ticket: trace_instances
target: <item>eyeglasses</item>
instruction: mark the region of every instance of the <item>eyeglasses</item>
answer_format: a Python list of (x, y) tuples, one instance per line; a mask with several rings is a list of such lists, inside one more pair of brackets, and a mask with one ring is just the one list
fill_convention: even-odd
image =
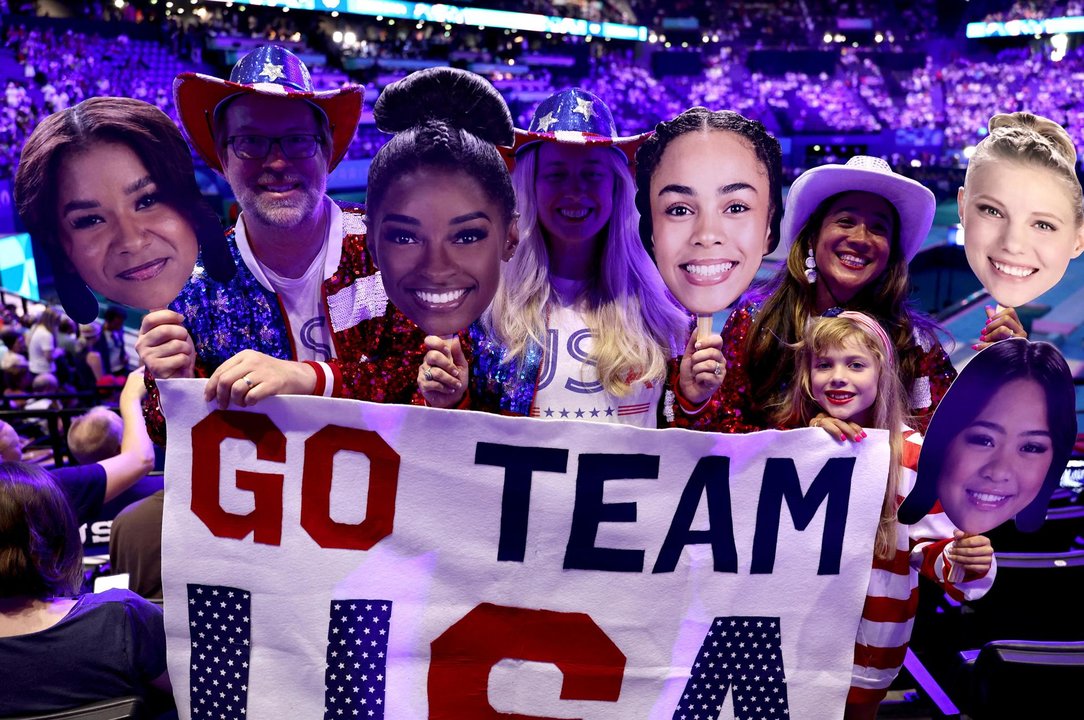
[(241, 135), (231, 136), (226, 143), (232, 146), (234, 154), (241, 159), (262, 159), (267, 157), (273, 145), (278, 145), (286, 159), (307, 159), (313, 157), (321, 141), (320, 135), (295, 134), (279, 137), (270, 137), (259, 135)]

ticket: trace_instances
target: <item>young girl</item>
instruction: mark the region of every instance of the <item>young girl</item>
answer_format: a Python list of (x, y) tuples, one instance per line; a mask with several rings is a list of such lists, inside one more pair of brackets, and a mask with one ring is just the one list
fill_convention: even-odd
[[(875, 719), (878, 706), (901, 667), (912, 630), (919, 572), (939, 584), (955, 599), (977, 599), (989, 589), (994, 577), (992, 546), (982, 535), (964, 537), (941, 512), (930, 513), (915, 525), (905, 526), (896, 521), (896, 509), (913, 487), (922, 437), (905, 426), (906, 397), (900, 381), (893, 344), (884, 329), (869, 315), (845, 310), (835, 317), (816, 319), (809, 324), (797, 348), (797, 377), (776, 418), (785, 427), (822, 427), (837, 440), (852, 434), (860, 441), (864, 437), (863, 426), (889, 429), (891, 465), (874, 547), (873, 568), (856, 640), (852, 684), (847, 700), (845, 720)], [(964, 571), (964, 580), (955, 584), (948, 580), (954, 563)]]
[[(723, 369), (719, 335), (706, 338), (698, 347), (687, 315), (673, 302), (640, 241), (629, 157), (644, 137), (618, 138), (609, 109), (598, 97), (579, 89), (568, 89), (547, 98), (536, 111), (528, 133), (521, 134), (513, 177), (518, 207), (519, 249), (502, 271), (501, 284), (490, 308), (471, 332), (473, 356), (469, 407), (518, 415), (602, 421), (657, 427), (661, 408), (664, 424), (672, 421), (674, 408), (663, 400), (664, 386), (676, 389), (675, 398), (684, 412), (695, 412), (720, 385)], [(442, 350), (438, 338), (430, 338), (432, 348), (422, 369), (438, 380), (449, 378), (443, 389), (425, 381), (419, 385), (428, 402), (446, 407), (460, 402), (465, 389), (449, 379), (467, 369)], [(682, 361), (671, 360), (685, 349)]]

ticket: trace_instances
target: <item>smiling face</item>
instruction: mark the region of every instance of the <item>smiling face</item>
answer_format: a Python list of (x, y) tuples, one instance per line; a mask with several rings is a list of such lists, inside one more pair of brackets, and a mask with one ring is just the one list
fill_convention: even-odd
[(582, 250), (585, 245), (594, 245), (609, 222), (613, 207), (614, 179), (606, 154), (615, 151), (604, 147), (589, 147), (560, 143), (542, 142), (539, 149), (535, 183), (538, 218), (552, 252), (558, 253), (565, 248)]
[(464, 173), (422, 169), (397, 178), (386, 191), (383, 202), (371, 218), (370, 237), (376, 238), (372, 246), (388, 297), (408, 317), (429, 334), (447, 336), (468, 327), (488, 307), (497, 289), (501, 261), (510, 259), (515, 246), (515, 225), (505, 223), (500, 206), (485, 193), (478, 182)]
[(252, 135), (278, 138), (294, 135), (316, 135), (322, 138), (313, 158), (286, 158), (280, 145), (273, 145), (265, 158), (241, 159), (229, 146), (220, 154), (224, 174), (246, 218), (271, 227), (288, 229), (296, 227), (313, 217), (325, 191), (328, 171), (327, 149), (322, 130), (317, 122), (313, 107), (307, 103), (260, 95), (247, 95), (232, 101), (226, 109), (221, 129), (227, 138), (215, 138), (221, 143), (229, 138), (241, 135)]
[(964, 227), (965, 251), (970, 266), (983, 285), (1002, 306), (1015, 307), (1028, 303), (1057, 284), (1065, 273), (1069, 260), (1084, 252), (1084, 227), (1077, 227), (1069, 186), (1050, 170), (1003, 160), (990, 160), (972, 169), (958, 195), (961, 222)]
[(161, 200), (158, 187), (135, 152), (124, 144), (98, 143), (61, 161), (57, 174), (58, 224), (61, 245), (82, 279), (93, 289), (113, 301), (144, 309), (164, 308), (174, 299), (191, 275), (198, 250), (196, 234), (187, 218)]
[(892, 241), (896, 231), (895, 211), (891, 204), (881, 196), (868, 192), (855, 191), (842, 194), (832, 202), (821, 224), (814, 251), (818, 276), (816, 287), (818, 308), (823, 310), (839, 303), (846, 303), (862, 290), (873, 283), (885, 272), (889, 261)]
[(873, 408), (877, 395), (880, 372), (877, 360), (857, 338), (850, 337), (840, 346), (823, 349), (812, 357), (810, 371), (810, 389), (815, 400), (826, 413), (835, 418), (856, 423), (864, 427), (873, 422)]
[(960, 529), (970, 533), (983, 533), (1012, 518), (1036, 498), (1049, 471), (1053, 454), (1045, 393), (1035, 380), (1020, 379), (1009, 382), (993, 393), (982, 412), (949, 443), (937, 488), (941, 502), (949, 519)]
[(653, 250), (660, 273), (671, 292), (688, 309), (698, 314), (710, 314), (729, 306), (751, 283), (769, 246), (771, 205), (768, 175), (751, 146), (739, 135), (724, 131), (704, 131), (684, 134), (668, 144), (651, 178), (650, 186)]

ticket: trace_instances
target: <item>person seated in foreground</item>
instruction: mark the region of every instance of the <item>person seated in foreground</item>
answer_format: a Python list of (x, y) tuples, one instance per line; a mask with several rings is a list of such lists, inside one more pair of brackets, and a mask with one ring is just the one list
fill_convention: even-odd
[(100, 594), (78, 594), (82, 578), (82, 548), (75, 519), (64, 493), (46, 470), (20, 462), (0, 462), (0, 667), (4, 668), (0, 692), (0, 715), (53, 712), (107, 699), (135, 695), (143, 697), (151, 708), (167, 703), (170, 684), (166, 672), (165, 635), (161, 608), (126, 590), (110, 590)]

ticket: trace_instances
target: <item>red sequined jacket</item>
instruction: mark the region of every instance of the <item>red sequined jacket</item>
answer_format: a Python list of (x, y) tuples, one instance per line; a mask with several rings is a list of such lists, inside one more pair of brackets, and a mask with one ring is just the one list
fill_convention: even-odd
[[(748, 338), (758, 306), (747, 301), (735, 309), (726, 322), (722, 331), (724, 356), (727, 364), (726, 375), (722, 386), (711, 400), (712, 405), (704, 414), (706, 420), (698, 424), (697, 429), (731, 433), (755, 431), (774, 428), (783, 429), (770, 419), (770, 412), (753, 405), (751, 389), (752, 385), (748, 370)], [(920, 433), (924, 433), (934, 410), (944, 396), (957, 374), (945, 350), (935, 339), (921, 340), (916, 334), (915, 342), (901, 351), (901, 355), (910, 354), (918, 357), (918, 373), (909, 389), (911, 404), (912, 424)]]

